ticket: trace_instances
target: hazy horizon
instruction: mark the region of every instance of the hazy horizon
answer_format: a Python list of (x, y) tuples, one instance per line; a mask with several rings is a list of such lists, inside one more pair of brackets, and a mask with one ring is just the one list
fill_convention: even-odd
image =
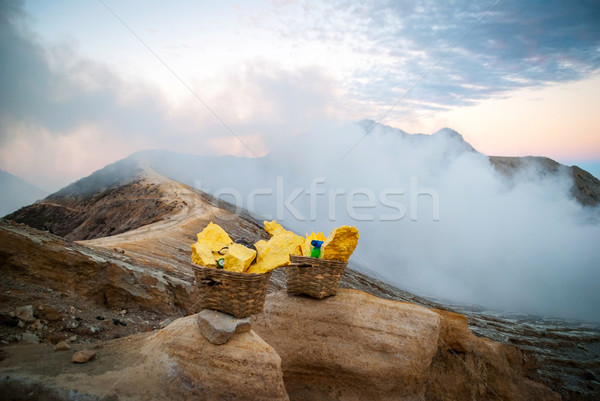
[(47, 190), (54, 190), (139, 150), (156, 148), (198, 154), (261, 156), (301, 133), (332, 130), (348, 122), (368, 118), (408, 132), (432, 134), (445, 126), (460, 132), (473, 147), (487, 155), (514, 156), (546, 156), (566, 164), (579, 164), (597, 175), (600, 158), (599, 114), (600, 72), (600, 7), (586, 1), (533, 3), (513, 1), (461, 2), (456, 3), (432, 2), (285, 2), (255, 1), (251, 3), (144, 2), (12, 1), (0, 1), (0, 50), (4, 56), (0, 72), (0, 168)]

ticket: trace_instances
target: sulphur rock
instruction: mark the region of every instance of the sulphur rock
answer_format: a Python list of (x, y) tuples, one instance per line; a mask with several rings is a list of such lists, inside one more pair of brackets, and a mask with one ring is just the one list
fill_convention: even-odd
[(198, 243), (206, 243), (209, 247), (213, 253), (218, 251), (227, 246), (233, 242), (227, 233), (218, 225), (211, 222), (204, 228), (204, 230), (197, 234)]
[(199, 241), (191, 246), (192, 250), (192, 262), (199, 265), (209, 267), (216, 267), (216, 260), (222, 256), (218, 252), (233, 242), (227, 233), (218, 225), (211, 222), (204, 228), (204, 230), (196, 235), (198, 240)]
[(358, 229), (353, 226), (344, 225), (333, 230), (325, 242), (322, 246), (322, 254), (324, 259), (335, 260), (347, 262), (357, 246), (359, 235)]
[(191, 258), (193, 263), (202, 266), (216, 268), (216, 261), (214, 256), (208, 244), (199, 242), (191, 245), (192, 253)]
[(256, 251), (245, 246), (237, 243), (232, 243), (229, 247), (227, 252), (223, 259), (225, 259), (224, 266), (224, 270), (236, 272), (244, 272), (250, 265), (256, 256)]
[(257, 254), (262, 254), (266, 251), (267, 247), (267, 241), (263, 240), (258, 240), (254, 245), (257, 251)]
[(264, 227), (271, 237), (272, 237), (279, 234), (283, 234), (288, 231), (286, 230), (278, 223), (274, 220), (270, 222), (264, 221)]
[(311, 245), (310, 242), (312, 241), (307, 238), (301, 245), (301, 255), (304, 256), (310, 256), (311, 252)]
[[(292, 232), (282, 228), (274, 230), (275, 234), (266, 242), (262, 240), (257, 242), (255, 246), (257, 250), (257, 256), (256, 263), (251, 265), (246, 272), (250, 273), (256, 273), (260, 274), (265, 273), (279, 267), (289, 265), (289, 255), (301, 255), (301, 250), (300, 246), (305, 242), (304, 238)], [(265, 222), (265, 227), (268, 225)]]

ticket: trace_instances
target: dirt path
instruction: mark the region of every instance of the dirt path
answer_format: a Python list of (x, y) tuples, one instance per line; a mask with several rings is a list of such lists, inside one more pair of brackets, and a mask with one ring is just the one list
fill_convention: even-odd
[(84, 241), (79, 241), (82, 245), (107, 249), (115, 249), (125, 254), (139, 263), (161, 269), (174, 274), (181, 278), (193, 280), (193, 273), (190, 259), (191, 255), (190, 245), (196, 241), (196, 235), (211, 221), (221, 225), (232, 237), (244, 237), (257, 240), (266, 237), (264, 231), (254, 223), (217, 206), (210, 202), (206, 195), (188, 186), (170, 179), (150, 170), (146, 170), (146, 183), (157, 185), (161, 188), (164, 203), (169, 204), (176, 202), (179, 207), (159, 221), (116, 235)]

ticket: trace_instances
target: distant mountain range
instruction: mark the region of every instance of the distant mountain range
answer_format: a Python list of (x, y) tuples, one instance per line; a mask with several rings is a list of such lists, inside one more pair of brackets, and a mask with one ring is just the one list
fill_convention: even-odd
[(13, 212), (21, 207), (28, 205), (48, 195), (47, 192), (30, 184), (24, 180), (7, 172), (0, 170), (0, 217), (12, 212)]

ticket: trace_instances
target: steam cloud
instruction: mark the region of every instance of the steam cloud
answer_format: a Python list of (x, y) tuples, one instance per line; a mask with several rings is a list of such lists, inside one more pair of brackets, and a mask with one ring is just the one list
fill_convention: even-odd
[(511, 180), (496, 171), (486, 156), (477, 152), (455, 131), (444, 129), (432, 135), (409, 135), (399, 130), (379, 125), (368, 136), (361, 124), (351, 124), (337, 130), (298, 136), (261, 159), (174, 157), (170, 161), (153, 156), (155, 167), (173, 177), (222, 197), (267, 218), (274, 218), (300, 234), (321, 231), (327, 233), (336, 226), (347, 224), (358, 226), (361, 235), (358, 248), (350, 262), (389, 282), (422, 295), (509, 311), (600, 321), (600, 250), (596, 240), (600, 238), (599, 209), (581, 207), (570, 195), (572, 181), (570, 176), (546, 174), (541, 166), (533, 164), (521, 171)]

